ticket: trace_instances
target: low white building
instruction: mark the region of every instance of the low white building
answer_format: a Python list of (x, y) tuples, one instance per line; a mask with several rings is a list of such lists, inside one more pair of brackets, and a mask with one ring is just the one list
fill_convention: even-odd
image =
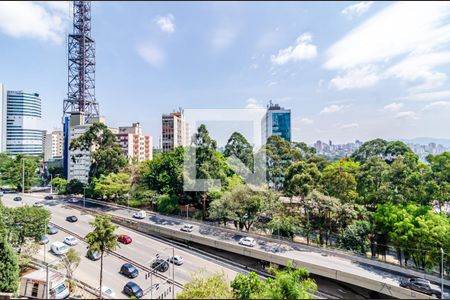
[(64, 139), (62, 131), (54, 131), (46, 134), (44, 140), (44, 161), (47, 161), (46, 162), (50, 159), (58, 159), (62, 158), (63, 154), (63, 139)]

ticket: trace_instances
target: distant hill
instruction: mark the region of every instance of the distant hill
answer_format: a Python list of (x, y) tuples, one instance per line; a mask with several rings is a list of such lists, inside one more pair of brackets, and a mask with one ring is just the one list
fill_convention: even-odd
[(435, 138), (423, 137), (417, 137), (419, 138), (409, 139), (399, 139), (402, 141), (406, 143), (411, 143), (416, 144), (427, 145), (430, 143), (434, 143), (443, 145), (445, 147), (450, 147), (450, 139)]

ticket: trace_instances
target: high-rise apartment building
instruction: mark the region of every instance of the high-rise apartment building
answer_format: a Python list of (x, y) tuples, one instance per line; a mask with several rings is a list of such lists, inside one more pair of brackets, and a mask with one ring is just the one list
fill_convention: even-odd
[(187, 146), (189, 143), (189, 126), (185, 121), (182, 109), (181, 108), (178, 112), (174, 112), (169, 114), (163, 114), (162, 117), (162, 142), (161, 140), (162, 151), (165, 152), (171, 151), (179, 146)]
[(13, 155), (20, 154), (35, 156), (43, 154), (43, 131), (41, 125), (41, 100), (38, 93), (28, 93), (21, 91), (7, 91), (6, 116), (6, 151)]
[(6, 151), (6, 134), (7, 114), (7, 93), (6, 88), (4, 84), (0, 83), (0, 152), (2, 152)]
[(62, 131), (53, 131), (53, 132), (46, 134), (45, 133), (44, 148), (44, 161), (46, 162), (51, 159), (61, 159), (63, 155), (63, 142), (64, 138), (63, 133)]
[(271, 100), (267, 108), (267, 112), (262, 122), (263, 144), (267, 143), (267, 138), (273, 135), (279, 135), (284, 139), (289, 142), (291, 141), (291, 113), (290, 109), (285, 109), (277, 104), (273, 104), (272, 104)]
[(124, 152), (125, 156), (129, 159), (130, 163), (133, 160), (140, 162), (146, 160), (151, 160), (153, 155), (153, 145), (151, 136), (147, 136), (142, 134), (142, 129), (139, 123), (133, 123), (132, 126), (118, 128), (118, 133), (116, 133), (117, 141), (121, 147)]

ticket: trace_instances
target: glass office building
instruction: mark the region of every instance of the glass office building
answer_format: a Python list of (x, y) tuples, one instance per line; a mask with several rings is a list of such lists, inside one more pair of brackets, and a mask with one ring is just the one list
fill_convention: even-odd
[(41, 100), (38, 93), (28, 93), (21, 91), (7, 91), (7, 104), (6, 151), (13, 155), (19, 154), (40, 156), (43, 152), (43, 132), (41, 126)]
[(289, 142), (291, 141), (291, 113), (290, 109), (285, 109), (277, 104), (270, 103), (267, 110), (266, 116), (263, 120), (263, 127), (264, 137), (263, 142), (266, 143), (268, 138), (272, 135), (279, 135), (284, 139)]

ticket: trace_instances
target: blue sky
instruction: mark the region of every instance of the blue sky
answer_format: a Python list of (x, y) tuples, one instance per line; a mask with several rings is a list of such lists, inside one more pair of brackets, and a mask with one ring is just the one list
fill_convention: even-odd
[[(450, 138), (450, 86), (448, 77), (450, 58), (450, 3), (391, 2), (92, 2), (92, 34), (96, 41), (96, 97), (109, 126), (118, 127), (138, 121), (142, 124), (145, 133), (153, 136), (156, 143), (161, 131), (161, 114), (182, 107), (186, 109), (264, 107), (270, 100), (292, 110), (293, 140), (311, 142), (330, 139), (337, 143), (381, 137), (385, 139), (427, 137)], [(0, 2), (0, 79), (9, 89), (40, 92), (43, 103), (44, 129), (60, 127), (63, 100), (67, 92), (66, 34), (71, 30), (70, 2)]]

